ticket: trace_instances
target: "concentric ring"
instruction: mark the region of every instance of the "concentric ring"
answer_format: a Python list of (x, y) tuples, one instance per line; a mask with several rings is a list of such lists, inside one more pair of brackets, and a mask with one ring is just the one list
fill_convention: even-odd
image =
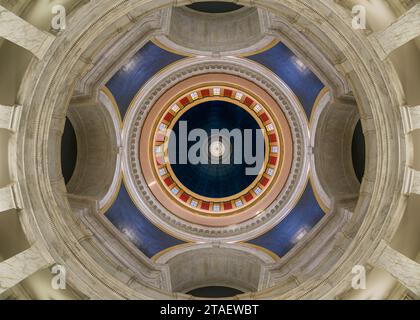
[[(226, 85), (222, 86), (215, 85), (201, 87), (190, 91), (170, 103), (168, 108), (164, 115), (155, 125), (155, 132), (153, 144), (155, 169), (155, 175), (161, 184), (178, 203), (202, 214), (219, 216), (234, 213), (251, 205), (265, 194), (277, 176), (278, 167), (283, 163), (284, 152), (282, 148), (282, 139), (278, 134), (277, 126), (261, 102), (248, 94)], [(168, 154), (169, 135), (178, 119), (187, 111), (205, 101), (225, 101), (236, 104), (251, 114), (257, 120), (264, 135), (265, 145), (264, 163), (257, 177), (252, 184), (240, 192), (232, 196), (220, 199), (208, 198), (190, 190), (179, 180), (171, 166)]]
[[(211, 143), (210, 139), (211, 133), (215, 128), (218, 132), (217, 139), (224, 141), (224, 145), (230, 147), (230, 151), (224, 155), (225, 165), (205, 164), (199, 163), (187, 166), (178, 164), (172, 165), (168, 162), (168, 171), (174, 175), (176, 181), (183, 180), (188, 180), (190, 186), (184, 182), (179, 182), (189, 189), (190, 195), (197, 197), (204, 201), (232, 201), (246, 193), (243, 189), (251, 190), (250, 183), (254, 185), (258, 182), (253, 176), (261, 178), (267, 165), (269, 158), (266, 156), (269, 152), (267, 135), (263, 124), (256, 115), (249, 111), (252, 110), (239, 102), (229, 103), (230, 99), (218, 96), (198, 98), (188, 106), (179, 111), (179, 114), (174, 121), (176, 127), (183, 119), (185, 124), (192, 123), (184, 120), (191, 119), (194, 125), (194, 117), (187, 117), (194, 113), (197, 119), (197, 111), (199, 118), (199, 130), (204, 131), (203, 127), (212, 129), (208, 133), (209, 137), (202, 143), (202, 147), (205, 147)], [(238, 157), (237, 151), (243, 151), (245, 144), (243, 140), (244, 132), (239, 129), (243, 124), (248, 121), (248, 125), (257, 127), (259, 131), (257, 135), (263, 140), (260, 157), (261, 165), (256, 164), (254, 175), (247, 175), (244, 171), (242, 175), (238, 175), (238, 170), (233, 169), (237, 174), (229, 177), (233, 179), (240, 180), (242, 187), (238, 189), (232, 182), (225, 179), (220, 174), (228, 174), (230, 170), (224, 170), (227, 166), (231, 169), (237, 167), (238, 163), (235, 165), (235, 155), (240, 164), (245, 164), (246, 159), (243, 157)], [(215, 189), (219, 188), (224, 184), (224, 188), (225, 194), (213, 191), (196, 190), (199, 185), (205, 183), (206, 173), (219, 176), (213, 179), (209, 189)], [(235, 135), (235, 133), (240, 133), (242, 143), (238, 149), (235, 145), (237, 141), (231, 141), (229, 134)], [(230, 118), (235, 124), (231, 133), (223, 124), (228, 124), (227, 118)], [(208, 150), (203, 150), (204, 157), (199, 160), (208, 161)], [(189, 169), (190, 173), (183, 174), (184, 168)], [(185, 175), (196, 174), (192, 179)], [(167, 129), (171, 130), (175, 127), (172, 125)], [(210, 89), (211, 93), (213, 89), (205, 88), (205, 92)], [(242, 119), (242, 125), (237, 120)], [(214, 212), (220, 213), (220, 209)], [(215, 89), (221, 90), (219, 86)], [(274, 167), (271, 172), (273, 176)], [(205, 196), (204, 193), (211, 193)], [(257, 141), (252, 141), (255, 145)], [(222, 206), (222, 202), (217, 205)], [(177, 174), (181, 174), (180, 178)]]
[[(296, 97), (287, 85), (266, 69), (248, 60), (230, 58), (228, 59), (201, 58), (180, 61), (150, 80), (138, 93), (132, 102), (124, 121), (123, 140), (128, 147), (124, 159), (124, 177), (128, 192), (139, 210), (156, 225), (171, 234), (187, 240), (199, 241), (214, 238), (236, 241), (242, 241), (256, 236), (273, 227), (289, 213), (300, 197), (306, 185), (308, 177), (309, 161), (306, 152), (309, 145), (309, 132), (307, 120), (303, 109)], [(277, 174), (265, 192), (246, 207), (234, 207), (231, 211), (215, 212), (180, 202), (173, 196), (157, 174), (154, 158), (154, 140), (155, 130), (175, 102), (179, 101), (188, 94), (201, 89), (225, 86), (244, 94), (242, 101), (248, 96), (261, 104), (279, 132), (279, 150), (283, 152), (283, 160), (279, 159)], [(236, 97), (232, 91), (231, 100)], [(253, 112), (248, 105), (243, 106)]]
[[(235, 76), (219, 74), (208, 74), (193, 77), (181, 82), (163, 94), (161, 98), (155, 103), (146, 119), (141, 136), (139, 150), (148, 150), (148, 157), (139, 156), (143, 173), (152, 192), (162, 205), (182, 219), (209, 226), (237, 224), (249, 219), (258, 214), (268, 206), (282, 190), (290, 173), (293, 151), (293, 144), (290, 128), (284, 115), (268, 94), (250, 82)], [(167, 146), (172, 127), (184, 113), (205, 101), (228, 101), (246, 110), (259, 124), (264, 136), (265, 146), (265, 154), (264, 165), (253, 183), (240, 192), (232, 196), (220, 199), (204, 197), (187, 188), (177, 177), (171, 167), (167, 152)]]

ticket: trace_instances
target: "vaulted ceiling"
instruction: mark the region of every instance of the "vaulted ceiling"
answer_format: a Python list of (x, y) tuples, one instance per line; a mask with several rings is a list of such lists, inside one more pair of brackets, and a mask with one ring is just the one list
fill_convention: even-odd
[[(413, 298), (420, 294), (418, 254), (420, 250), (418, 205), (420, 190), (419, 156), (420, 8), (418, 1), (329, 1), (175, 1), (85, 1), (59, 0), (50, 2), (0, 1), (0, 66), (2, 82), (0, 90), (0, 188), (0, 293), (4, 298), (59, 299), (176, 299), (234, 295), (239, 299), (362, 299)], [(251, 148), (251, 156), (262, 155), (261, 163), (221, 163), (237, 154), (235, 138), (213, 133), (217, 129), (255, 130), (252, 141), (263, 140), (262, 150)], [(188, 123), (187, 134), (207, 135), (201, 153), (218, 163), (172, 163), (171, 159), (182, 156), (182, 141), (172, 150), (173, 135), (181, 135), (184, 123)], [(56, 291), (49, 285), (57, 269), (66, 271), (67, 289)], [(361, 291), (352, 286), (355, 266), (367, 272), (367, 288)], [(64, 8), (66, 28), (54, 28), (50, 22)], [(354, 17), (361, 12), (366, 14), (367, 28), (357, 28)], [(257, 168), (253, 176), (246, 173), (252, 164)]]

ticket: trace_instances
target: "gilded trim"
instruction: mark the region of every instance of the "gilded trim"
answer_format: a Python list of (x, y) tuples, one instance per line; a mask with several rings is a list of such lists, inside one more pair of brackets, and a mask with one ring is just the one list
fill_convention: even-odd
[(274, 40), (265, 46), (259, 49), (245, 53), (237, 55), (237, 57), (244, 58), (256, 55), (268, 51), (276, 46), (281, 43), (281, 40), (277, 39), (274, 39)]
[[(173, 126), (182, 115), (193, 107), (203, 102), (219, 100), (228, 101), (237, 105), (249, 113), (257, 122), (264, 132), (265, 146), (265, 158), (264, 165), (261, 169), (259, 174), (252, 184), (244, 190), (235, 195), (221, 199), (207, 198), (197, 194), (185, 187), (177, 178), (171, 168), (167, 154), (164, 155), (165, 164), (157, 164), (157, 158), (153, 148), (164, 146), (165, 151), (167, 151), (168, 135), (167, 133), (164, 144), (160, 142), (156, 143), (156, 135), (160, 132), (156, 127), (160, 124), (168, 124), (164, 121), (162, 113), (154, 127), (154, 131), (157, 132), (152, 138), (149, 158), (153, 158), (156, 180), (160, 181), (161, 187), (166, 190), (170, 197), (180, 200), (169, 191), (174, 190), (174, 186), (167, 186), (161, 181), (170, 177), (176, 184), (176, 189), (190, 196), (188, 204), (192, 201), (198, 200), (197, 207), (199, 209), (202, 202), (209, 202), (212, 209), (216, 204), (219, 209), (217, 212), (218, 217), (223, 216), (228, 210), (221, 209), (224, 202), (229, 202), (234, 200), (241, 201), (245, 206), (236, 207), (235, 203), (231, 203), (233, 211), (241, 211), (259, 198), (270, 189), (271, 184), (277, 175), (279, 164), (283, 164), (283, 151), (282, 146), (280, 147), (283, 137), (279, 135), (278, 124), (273, 119), (269, 119), (268, 123), (264, 124), (260, 117), (262, 115), (266, 115), (268, 111), (260, 101), (255, 102), (255, 97), (249, 97), (244, 94), (244, 90), (240, 90), (224, 84), (219, 86), (215, 85), (210, 86), (204, 85), (191, 89), (185, 91), (182, 95), (178, 95), (175, 99), (171, 99), (163, 113), (165, 115), (171, 114), (173, 117), (167, 127), (166, 132), (170, 132)], [(210, 97), (201, 97), (201, 93), (204, 89), (212, 93), (214, 88), (231, 91), (231, 94), (238, 92), (243, 95), (240, 101), (231, 97), (219, 95), (210, 95)], [(188, 106), (182, 106), (180, 101), (188, 97), (193, 93), (198, 93), (199, 97), (194, 101), (189, 101)], [(275, 128), (273, 131), (276, 136), (276, 142), (270, 142), (269, 135), (266, 127), (271, 124), (275, 124)], [(256, 187), (263, 192), (259, 194), (252, 193), (252, 201), (247, 201), (244, 197)], [(180, 109), (175, 115), (170, 111), (175, 102)], [(263, 178), (269, 180), (270, 184), (268, 187), (259, 183)], [(242, 102), (249, 98), (254, 102), (250, 105), (246, 105)], [(210, 206), (204, 210), (196, 210), (208, 215), (210, 211)], [(257, 105), (261, 106), (261, 110), (257, 113), (252, 109)], [(267, 162), (272, 158), (276, 160), (276, 165), (272, 165)], [(157, 174), (160, 169), (164, 169), (166, 173), (164, 176)], [(269, 176), (266, 172), (271, 168), (276, 172)], [(277, 154), (270, 151), (275, 147), (279, 148)], [(187, 208), (191, 211), (191, 205)]]

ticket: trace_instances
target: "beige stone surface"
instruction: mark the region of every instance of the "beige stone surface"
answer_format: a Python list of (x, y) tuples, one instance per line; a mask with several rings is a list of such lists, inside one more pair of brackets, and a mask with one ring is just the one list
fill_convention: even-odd
[(38, 247), (34, 246), (25, 251), (7, 260), (0, 263), (0, 294), (4, 292), (8, 289), (13, 287), (37, 271), (47, 267), (50, 265), (50, 262), (46, 261), (44, 257), (40, 254)]
[(186, 8), (175, 7), (170, 10), (167, 31), (163, 30), (164, 35), (159, 38), (165, 45), (179, 51), (200, 56), (214, 56), (239, 55), (248, 52), (255, 51), (269, 45), (274, 40), (273, 37), (267, 37), (268, 29), (268, 25), (265, 20), (267, 16), (266, 12), (260, 9), (245, 7), (233, 12), (216, 15), (200, 12)]
[[(283, 292), (284, 296), (291, 297), (301, 297), (307, 293), (308, 286), (315, 289), (310, 291), (313, 296), (323, 296), (327, 293), (331, 295), (344, 289), (332, 287), (339, 286), (345, 273), (343, 260), (348, 259), (344, 265), (351, 265), (356, 261), (362, 258), (360, 255), (370, 253), (367, 249), (374, 245), (369, 239), (378, 239), (379, 235), (366, 235), (366, 231), (362, 230), (358, 235), (357, 239), (352, 240), (357, 243), (361, 243), (365, 246), (363, 251), (360, 247), (359, 250), (350, 252), (345, 255), (340, 254), (345, 249), (337, 250), (333, 250), (335, 246), (324, 248), (327, 250), (332, 250), (324, 262), (323, 267), (301, 279), (295, 283), (296, 287), (286, 293)], [(349, 77), (352, 81), (359, 84), (358, 97), (366, 95), (369, 99), (366, 99), (366, 104), (362, 99), (361, 108), (375, 121), (381, 121), (386, 126), (372, 126), (376, 130), (380, 130), (377, 136), (386, 136), (398, 129), (391, 126), (389, 120), (395, 116), (391, 110), (387, 117), (382, 117), (381, 112), (377, 111), (372, 115), (372, 110), (377, 110), (383, 105), (400, 105), (402, 101), (397, 101), (401, 94), (388, 94), (381, 97), (381, 101), (377, 101), (372, 97), (376, 97), (379, 90), (383, 90), (384, 87), (378, 88), (384, 83), (380, 73), (376, 73), (376, 69), (368, 70), (362, 70), (358, 64), (360, 57), (355, 55), (350, 48), (343, 46), (338, 50), (330, 50), (332, 57), (337, 51), (336, 61), (343, 61), (345, 57), (349, 60), (347, 65), (353, 65), (353, 72), (351, 68), (345, 68), (350, 72)], [(296, 27), (300, 30), (309, 30), (311, 26), (316, 26), (312, 32), (307, 32), (307, 36), (312, 39), (317, 38), (324, 34), (323, 39), (326, 39), (325, 34), (329, 35), (328, 40), (335, 39), (339, 43), (343, 42), (342, 37), (346, 37), (346, 41), (363, 42), (363, 38), (355, 35), (349, 30), (347, 30), (339, 16), (333, 21), (338, 27), (342, 26), (342, 30), (338, 33), (327, 27), (331, 24), (318, 24), (317, 19), (312, 19), (311, 15), (312, 11), (311, 5), (306, 2), (304, 7), (300, 2), (290, 1), (286, 1), (283, 5), (279, 4), (272, 10), (277, 14), (282, 14), (282, 9), (286, 6), (295, 12), (299, 12), (301, 16), (296, 22)], [(145, 291), (139, 292), (134, 292), (128, 288), (120, 286), (113, 278), (101, 277), (102, 281), (108, 282), (106, 286), (98, 285), (94, 286), (85, 284), (93, 280), (88, 277), (83, 277), (84, 281), (80, 281), (80, 277), (85, 273), (81, 270), (76, 273), (79, 275), (78, 284), (89, 288), (86, 292), (93, 296), (112, 296), (137, 297), (146, 295)], [(382, 226), (382, 230), (387, 230), (388, 225), (383, 226), (386, 219), (386, 211), (384, 210), (382, 214), (376, 214), (376, 209), (369, 213), (357, 207), (351, 222), (356, 230), (361, 226), (356, 223), (362, 220), (363, 216), (368, 214), (371, 218), (364, 225), (364, 229), (368, 229), (372, 230), (371, 225), (374, 223)], [(58, 211), (53, 210), (49, 215), (53, 220), (54, 228), (61, 230), (59, 233), (66, 238), (69, 237), (67, 243), (73, 244), (77, 247), (77, 243), (70, 239), (74, 236), (64, 232), (65, 226), (58, 222), (62, 219)], [(379, 196), (376, 192), (381, 187), (375, 186), (366, 202), (367, 208), (371, 199), (375, 199), (377, 206), (386, 206), (391, 209), (389, 202), (390, 197), (387, 197), (383, 194)], [(84, 266), (96, 277), (103, 273), (88, 259), (84, 247), (79, 247), (78, 252), (80, 252), (79, 261), (83, 256)], [(70, 80), (57, 74), (53, 75), (48, 72), (43, 75), (48, 78), (53, 76), (55, 79), (53, 87), (49, 87), (49, 96), (55, 91), (62, 93), (64, 92), (59, 88)], [(335, 13), (330, 10), (335, 7), (326, 2), (322, 5), (317, 5), (317, 12), (328, 17), (330, 21)], [(67, 55), (73, 62), (67, 60), (60, 72), (73, 77), (75, 71), (72, 67), (77, 59), (71, 55)], [(394, 147), (390, 141), (381, 141), (381, 156), (380, 160), (393, 154), (391, 151)], [(118, 10), (129, 10), (139, 5), (139, 2), (134, 3), (126, 2), (127, 7), (119, 6)], [(43, 105), (44, 109), (49, 105), (52, 106), (52, 100), (41, 98), (39, 102), (43, 101), (47, 103), (36, 103), (36, 105)], [(365, 74), (369, 74), (369, 77), (375, 77), (375, 85), (367, 85), (367, 80)], [(281, 297), (280, 290), (285, 290), (279, 286), (275, 290), (271, 290), (271, 296), (276, 295)], [(54, 106), (67, 105), (64, 103), (59, 103), (60, 99), (63, 102), (68, 98), (64, 97), (54, 100)], [(52, 235), (48, 230), (48, 224), (41, 223), (40, 226), (46, 234)], [(33, 150), (36, 154), (37, 150), (29, 145), (25, 152), (31, 154)], [(376, 147), (376, 140), (372, 138), (370, 147), (373, 151)], [(372, 153), (371, 163), (375, 163), (378, 159), (376, 154)], [(375, 177), (376, 166), (371, 165), (372, 170), (370, 175)], [(90, 39), (97, 39), (97, 34), (92, 31), (90, 35)], [(60, 212), (66, 207), (65, 202), (60, 202)], [(368, 51), (363, 58), (370, 61), (371, 57)], [(390, 228), (388, 232), (392, 233), (392, 228), (391, 218), (388, 222)], [(61, 109), (54, 112), (58, 116), (64, 113)], [(107, 3), (101, 3), (101, 10), (105, 10)], [(40, 188), (49, 190), (48, 182), (45, 186), (43, 181), (43, 186)], [(108, 12), (106, 23), (111, 24), (110, 16)], [(67, 264), (73, 267), (76, 267), (69, 258)], [(153, 5), (149, 2), (144, 4), (144, 9)], [(398, 175), (398, 168), (392, 168), (395, 175)], [(346, 242), (342, 242), (339, 247), (346, 248)], [(46, 217), (37, 216), (37, 220), (45, 220)], [(120, 16), (125, 13), (121, 11), (120, 13), (115, 12), (116, 16)], [(333, 277), (325, 284), (325, 277)], [(60, 55), (55, 55), (54, 60), (60, 59)], [(31, 113), (37, 114), (36, 109), (31, 109)], [(79, 39), (78, 44), (81, 46), (84, 42)], [(394, 183), (398, 183), (400, 179), (393, 179)], [(366, 67), (373, 65), (371, 64), (361, 64)], [(41, 202), (37, 201), (37, 205), (44, 206)], [(46, 165), (39, 163), (40, 169)], [(60, 197), (55, 196), (55, 199), (62, 201)], [(341, 49), (347, 53), (339, 54)], [(63, 54), (66, 48), (60, 48)], [(31, 101), (25, 99), (28, 103), (32, 105)], [(394, 216), (394, 220), (398, 220), (398, 216)], [(358, 53), (365, 52), (362, 50), (358, 50)], [(354, 236), (357, 232), (350, 233)], [(337, 237), (337, 242), (342, 238)], [(50, 247), (53, 251), (58, 250)], [(108, 289), (113, 287), (113, 291)], [(388, 90), (393, 91), (392, 87)], [(373, 228), (375, 231), (380, 229)], [(25, 165), (21, 168), (27, 168)], [(30, 196), (34, 198), (35, 194)], [(149, 291), (147, 294), (153, 294)], [(45, 117), (41, 116), (40, 120)], [(376, 183), (375, 179), (371, 180)], [(397, 165), (397, 161), (393, 164)], [(58, 176), (55, 172), (54, 176)], [(350, 232), (346, 230), (346, 234)], [(322, 273), (322, 277), (318, 276)], [(43, 123), (46, 119), (40, 122)]]
[(21, 202), (18, 187), (16, 184), (12, 184), (2, 188), (0, 188), (0, 212), (9, 211), (7, 210), (20, 208)]
[(8, 106), (0, 105), (0, 128), (14, 131), (15, 130), (16, 130), (17, 123), (18, 123), (21, 110), (21, 106)]
[(0, 36), (32, 52), (36, 57), (40, 59), (43, 57), (55, 38), (53, 35), (41, 31), (1, 6), (0, 7)]
[(402, 115), (404, 123), (404, 129), (406, 133), (409, 133), (415, 130), (416, 130), (420, 129), (420, 106), (405, 106), (401, 108)]
[(410, 259), (392, 248), (385, 242), (381, 242), (381, 244), (375, 253), (372, 257), (370, 263), (388, 272), (399, 281), (407, 288), (411, 291), (416, 295), (420, 297), (420, 264)]
[(420, 3), (414, 6), (407, 12), (403, 15), (394, 23), (386, 29), (374, 35), (378, 40), (383, 50), (383, 58), (390, 54), (391, 52), (417, 37), (420, 36)]
[(268, 270), (278, 259), (257, 247), (245, 244), (233, 244), (214, 242), (215, 243), (193, 244), (186, 244), (175, 247), (163, 253), (156, 258), (156, 262), (167, 265), (169, 269), (172, 290), (179, 292), (188, 292), (194, 289), (207, 286), (223, 286), (232, 287), (245, 292), (261, 290), (266, 285), (261, 281), (266, 278), (266, 274)]
[(406, 173), (406, 183), (404, 186), (404, 192), (406, 195), (415, 194), (420, 195), (420, 171), (418, 171), (412, 168), (407, 168)]
[[(416, 10), (404, 16), (392, 26), (368, 39), (371, 29), (361, 33), (351, 28), (351, 15), (348, 9), (331, 0), (312, 1), (306, 0), (259, 0), (258, 5), (276, 16), (276, 36), (281, 37), (327, 81), (333, 92), (333, 99), (355, 98), (367, 140), (367, 159), (366, 174), (357, 203), (353, 209), (355, 197), (337, 202), (331, 216), (294, 250), (284, 258), (275, 282), (267, 282), (272, 288), (242, 298), (315, 299), (335, 299), (349, 290), (353, 265), (367, 263), (383, 239), (390, 241), (396, 233), (407, 204), (406, 185), (410, 193), (418, 189), (418, 174), (406, 174), (406, 150), (413, 148), (405, 133), (400, 108), (407, 105), (406, 96), (393, 64), (387, 54), (419, 33), (417, 27), (402, 37), (398, 34), (410, 25), (416, 26)], [(103, 256), (108, 253), (118, 254), (122, 242), (106, 242), (108, 252), (91, 235), (99, 223), (88, 214), (94, 207), (71, 208), (62, 178), (58, 158), (60, 135), (72, 92), (68, 88), (92, 71), (86, 82), (80, 85), (80, 93), (93, 94), (87, 88), (96, 87), (103, 72), (109, 76), (117, 65), (110, 63), (101, 67), (102, 55), (114, 39), (111, 34), (122, 32), (122, 19), (132, 24), (138, 22), (153, 10), (166, 6), (186, 4), (191, 1), (174, 1), (104, 0), (88, 2), (71, 16), (68, 30), (57, 35), (49, 50), (44, 49), (41, 39), (45, 34), (31, 28), (23, 35), (28, 26), (19, 19), (3, 11), (0, 22), (11, 21), (15, 28), (6, 36), (43, 59), (32, 62), (28, 68), (16, 101), (23, 106), (21, 120), (15, 134), (16, 148), (10, 151), (16, 176), (22, 189), (22, 201), (21, 222), (26, 235), (31, 243), (41, 242), (55, 261), (62, 263), (70, 270), (69, 283), (90, 298), (117, 299), (184, 298), (187, 296), (164, 292), (150, 286), (160, 275), (147, 273), (155, 267), (145, 259), (137, 257), (145, 266), (134, 279), (131, 268), (118, 266), (118, 259)], [(396, 261), (413, 267), (409, 275), (400, 276), (399, 271), (386, 266), (405, 284), (417, 273), (415, 266), (399, 256)], [(10, 286), (34, 269), (28, 269), (5, 286)], [(10, 206), (10, 189), (6, 189), (5, 203)], [(146, 41), (151, 33), (143, 29), (142, 41)], [(377, 43), (385, 45), (379, 60)], [(26, 257), (18, 255), (14, 261), (19, 265)], [(124, 252), (123, 260), (133, 257), (133, 252)], [(85, 212), (89, 218), (81, 218), (78, 212)], [(313, 54), (303, 52), (307, 44)], [(254, 4), (252, 0), (242, 0), (243, 4)], [(313, 247), (308, 244), (319, 236)], [(87, 231), (88, 219), (91, 224), (91, 231)], [(394, 258), (383, 258), (394, 263)], [(310, 253), (318, 252), (315, 259)], [(118, 57), (118, 49), (112, 53)], [(384, 43), (389, 38), (390, 44)], [(106, 236), (107, 241), (113, 237)]]

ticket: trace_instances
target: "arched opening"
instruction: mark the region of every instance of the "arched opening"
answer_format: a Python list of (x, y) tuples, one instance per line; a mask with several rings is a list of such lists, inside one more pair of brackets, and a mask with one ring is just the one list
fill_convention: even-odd
[[(112, 107), (107, 107), (100, 100), (99, 102), (87, 100), (75, 100), (70, 103), (67, 115), (67, 120), (62, 137), (62, 166), (63, 174), (67, 187), (68, 194), (77, 196), (88, 197), (98, 202), (100, 208), (106, 205), (111, 200), (119, 179), (119, 138), (118, 115), (112, 113)], [(101, 93), (101, 99), (105, 95)]]
[(243, 293), (245, 293), (241, 291), (234, 288), (218, 286), (211, 286), (207, 287), (203, 287), (192, 290), (187, 293), (195, 297), (204, 298), (227, 298), (235, 296)]
[(365, 165), (365, 140), (360, 120), (358, 122), (355, 128), (352, 141), (352, 161), (354, 170), (359, 182), (363, 182), (362, 181), (364, 175)]
[(189, 8), (200, 12), (209, 13), (225, 13), (235, 11), (240, 9), (244, 7), (243, 6), (228, 2), (211, 1), (207, 1), (205, 2), (201, 2), (192, 4), (187, 6)]
[(63, 176), (66, 184), (68, 183), (73, 175), (76, 166), (77, 158), (77, 140), (75, 131), (73, 126), (68, 118), (66, 118), (65, 126), (64, 131), (62, 138), (61, 149), (61, 164)]
[(314, 152), (315, 156), (315, 167), (320, 183), (330, 198), (335, 200), (352, 198), (355, 205), (360, 189), (360, 180), (363, 175), (360, 168), (364, 166), (364, 143), (363, 132), (361, 132), (360, 117), (355, 103), (347, 103), (340, 101), (332, 101), (322, 111), (316, 125), (315, 148)]

